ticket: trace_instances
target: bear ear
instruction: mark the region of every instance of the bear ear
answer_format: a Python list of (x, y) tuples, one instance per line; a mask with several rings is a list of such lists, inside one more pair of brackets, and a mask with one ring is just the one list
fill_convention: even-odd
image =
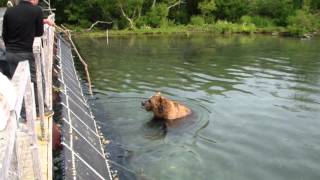
[(158, 96), (162, 95), (161, 94), (161, 92), (159, 91), (155, 94)]
[(158, 111), (160, 114), (164, 112), (163, 99), (160, 95), (159, 102)]
[(161, 103), (158, 108), (158, 111), (160, 114), (164, 112), (164, 107)]

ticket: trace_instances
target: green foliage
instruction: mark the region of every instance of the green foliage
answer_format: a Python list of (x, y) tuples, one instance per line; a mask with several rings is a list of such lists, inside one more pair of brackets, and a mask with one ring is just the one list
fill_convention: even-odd
[(241, 23), (248, 24), (252, 23), (252, 17), (247, 15), (243, 16), (242, 16), (240, 20)]
[(0, 5), (1, 7), (5, 7), (7, 2), (7, 0), (0, 0)]
[(273, 19), (276, 24), (276, 25), (285, 26), (287, 25), (287, 17), (293, 12), (294, 8), (292, 1), (293, 0), (257, 0), (257, 4), (256, 5), (254, 14), (256, 14), (262, 17), (267, 17)]
[(240, 27), (239, 32), (243, 33), (247, 33), (251, 34), (257, 31), (257, 29), (255, 25), (251, 23), (247, 24), (242, 24)]
[(266, 27), (274, 27), (275, 25), (275, 24), (271, 18), (259, 16), (253, 16), (252, 19), (252, 23), (256, 25), (256, 26), (261, 28)]
[(232, 22), (236, 22), (240, 20), (238, 19), (244, 15), (248, 14), (250, 9), (248, 8), (248, 4), (252, 1), (250, 0), (217, 0), (215, 1), (217, 8), (215, 12), (215, 15), (218, 19), (231, 21)]
[(320, 10), (320, 1), (318, 0), (311, 0), (310, 5), (310, 9), (314, 12), (319, 12)]
[(215, 2), (215, 0), (204, 0), (204, 1), (199, 3), (199, 8), (201, 12), (204, 16), (208, 16), (212, 14), (217, 8)]
[(297, 10), (295, 13), (295, 15), (289, 16), (288, 21), (289, 25), (288, 28), (290, 33), (297, 36), (301, 36), (307, 33), (313, 32), (318, 30), (320, 26), (320, 24), (319, 17), (310, 13), (302, 10)]
[(178, 10), (173, 11), (172, 9), (169, 14), (168, 19), (172, 20), (178, 24), (188, 24), (190, 20), (190, 16), (186, 10), (185, 9), (186, 7), (185, 6), (181, 6)]
[(164, 4), (160, 4), (158, 5), (157, 5), (148, 12), (144, 18), (145, 21), (147, 25), (150, 25), (152, 27), (160, 27), (161, 23), (163, 23), (164, 19), (165, 21), (168, 15), (168, 10), (166, 5)]
[[(288, 28), (292, 34), (302, 34), (307, 32), (314, 31), (319, 28), (319, 24), (320, 4), (320, 0), (197, 0), (191, 1), (185, 0), (184, 3), (175, 6), (171, 6), (179, 1), (175, 0), (82, 0), (57, 0), (51, 1), (52, 7), (56, 8), (56, 19), (58, 24), (64, 23), (84, 28), (88, 28), (91, 24), (99, 20), (104, 21), (113, 21), (109, 28), (116, 29), (135, 29), (135, 27), (147, 30), (158, 28), (168, 28), (173, 26), (186, 25), (190, 24), (192, 29), (196, 30), (222, 32), (222, 33), (243, 32), (250, 33), (256, 31), (257, 27), (260, 31), (273, 32), (284, 28)], [(0, 0), (0, 3), (6, 4), (6, 0)]]
[(203, 17), (199, 16), (192, 16), (191, 19), (191, 24), (194, 25), (201, 26), (205, 24), (205, 21)]
[(223, 34), (229, 33), (233, 33), (237, 32), (237, 28), (238, 29), (236, 25), (227, 21), (221, 21), (219, 19), (215, 25), (215, 31), (219, 33), (225, 33)]
[(215, 21), (215, 12), (217, 8), (216, 3), (215, 5), (215, 0), (205, 0), (199, 3), (198, 8), (199, 8), (202, 15), (206, 23), (214, 23)]
[(239, 24), (233, 23), (226, 21), (220, 21), (219, 19), (215, 25), (215, 31), (219, 33), (225, 33), (223, 34), (234, 33), (248, 33), (250, 34), (256, 32), (256, 30), (257, 30), (255, 25), (251, 23), (247, 23)]

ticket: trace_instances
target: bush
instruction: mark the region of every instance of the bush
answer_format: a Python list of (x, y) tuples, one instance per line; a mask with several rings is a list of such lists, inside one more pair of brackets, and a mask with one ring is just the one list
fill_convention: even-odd
[(216, 32), (225, 34), (228, 33), (251, 33), (249, 34), (256, 32), (256, 30), (257, 30), (255, 25), (251, 23), (245, 23), (239, 24), (233, 23), (226, 21), (217, 21), (217, 22), (214, 27), (215, 31)]
[(253, 16), (252, 19), (252, 23), (256, 25), (258, 27), (274, 27), (275, 25), (271, 18), (259, 16)]
[(241, 25), (240, 32), (247, 33), (253, 34), (252, 33), (256, 32), (257, 29), (255, 25), (251, 23), (247, 24), (245, 24), (245, 23)]
[(8, 0), (0, 0), (0, 6), (2, 7), (6, 7), (7, 1)]
[(320, 23), (317, 16), (305, 11), (301, 10), (297, 10), (295, 13), (295, 15), (291, 16), (288, 17), (288, 29), (290, 34), (298, 36), (301, 36), (307, 33), (313, 32), (318, 30), (320, 26), (319, 27)]
[(167, 6), (164, 4), (160, 4), (158, 5), (157, 5), (149, 11), (146, 15), (145, 19), (147, 24), (153, 27), (160, 27), (163, 22), (167, 17), (169, 12)]
[(203, 17), (199, 16), (192, 16), (191, 18), (191, 22), (190, 22), (192, 25), (196, 25), (201, 26), (205, 24), (205, 21)]
[(287, 17), (292, 14), (294, 8), (293, 5), (292, 0), (258, 0), (256, 5), (256, 7), (257, 5), (255, 14), (257, 14), (263, 17), (268, 17), (275, 20), (273, 21), (279, 26), (286, 26), (287, 24)]
[(246, 16), (242, 16), (240, 19), (240, 21), (241, 23), (250, 24), (252, 23), (252, 17), (250, 16), (244, 15)]
[(141, 17), (135, 21), (135, 23), (136, 27), (141, 28), (146, 27), (144, 26), (148, 26), (146, 25), (147, 23), (147, 17), (143, 16)]
[(218, 20), (215, 25), (215, 30), (219, 33), (230, 33), (237, 32), (237, 28), (238, 30), (237, 26), (234, 26), (236, 25), (227, 21), (222, 21)]

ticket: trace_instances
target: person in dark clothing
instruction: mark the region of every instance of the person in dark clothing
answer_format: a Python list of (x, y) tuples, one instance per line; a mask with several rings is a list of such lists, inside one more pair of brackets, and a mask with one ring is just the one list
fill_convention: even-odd
[(38, 0), (21, 1), (18, 5), (7, 9), (4, 15), (3, 20), (3, 27), (2, 36), (5, 44), (6, 50), (6, 60), (9, 66), (9, 70), (10, 78), (12, 77), (19, 62), (21, 61), (28, 60), (29, 62), (31, 74), (31, 79), (35, 84), (35, 62), (33, 54), (33, 45), (34, 37), (39, 37), (43, 35), (43, 13), (40, 7), (37, 6)]
[[(35, 86), (35, 92), (37, 92), (36, 79), (36, 74), (35, 61), (33, 53), (33, 46), (34, 38), (43, 36), (44, 30), (44, 23), (51, 25), (55, 24), (48, 20), (43, 18), (43, 13), (41, 8), (37, 5), (39, 0), (21, 0), (18, 5), (12, 7), (7, 9), (4, 15), (3, 20), (2, 37), (5, 45), (6, 51), (5, 57), (7, 62), (9, 66), (9, 78), (12, 78), (19, 62), (27, 60), (29, 63), (31, 79)], [(36, 107), (38, 104), (36, 99), (36, 101)]]

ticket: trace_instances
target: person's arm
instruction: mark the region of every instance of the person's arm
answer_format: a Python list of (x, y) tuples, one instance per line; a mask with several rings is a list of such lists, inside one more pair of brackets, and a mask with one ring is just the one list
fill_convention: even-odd
[(35, 23), (36, 27), (35, 36), (38, 37), (42, 36), (44, 32), (43, 21), (43, 13), (41, 9), (42, 8), (38, 8), (38, 13), (36, 21), (36, 25)]
[(48, 19), (43, 19), (43, 24), (48, 24), (49, 26), (53, 26), (56, 24), (54, 22)]

